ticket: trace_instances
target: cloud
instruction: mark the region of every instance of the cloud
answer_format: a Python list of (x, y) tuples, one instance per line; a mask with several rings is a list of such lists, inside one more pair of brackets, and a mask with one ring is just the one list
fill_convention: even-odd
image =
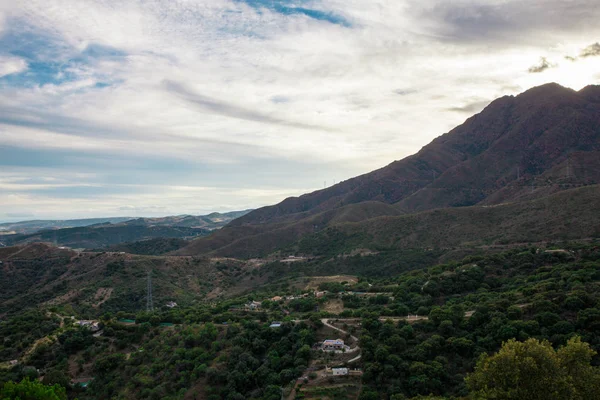
[(395, 89), (393, 92), (398, 95), (402, 96), (406, 96), (412, 94), (417, 93), (417, 90), (413, 89)]
[(576, 62), (582, 58), (592, 57), (596, 56), (600, 56), (600, 43), (597, 42), (590, 45), (581, 50), (578, 57), (568, 55), (564, 56), (565, 59), (572, 62)]
[(289, 97), (281, 95), (276, 95), (272, 97), (271, 98), (270, 100), (274, 103), (278, 104), (283, 103), (288, 103), (292, 100)]
[(478, 99), (465, 105), (461, 106), (451, 107), (447, 109), (450, 111), (463, 113), (472, 114), (477, 113), (483, 110), (486, 106), (490, 104), (491, 100), (482, 99)]
[(597, 42), (587, 47), (580, 53), (580, 57), (583, 57), (600, 56), (600, 43)]
[(4, 213), (4, 216), (8, 218), (30, 218), (34, 217), (34, 214), (30, 213)]
[(548, 61), (546, 57), (541, 57), (539, 63), (530, 67), (528, 70), (529, 73), (540, 73), (546, 70), (555, 66)]
[(308, 124), (285, 120), (274, 116), (234, 104), (229, 102), (192, 92), (179, 83), (167, 79), (164, 83), (167, 90), (177, 95), (181, 98), (197, 106), (205, 112), (221, 115), (231, 118), (290, 127), (312, 130), (332, 130), (330, 128)]
[(429, 33), (449, 42), (488, 46), (513, 46), (519, 42), (524, 45), (537, 45), (541, 43), (551, 45), (566, 37), (581, 31), (592, 30), (600, 15), (596, 0), (581, 0), (574, 4), (558, 0), (531, 1), (509, 0), (467, 0), (451, 1), (435, 0), (424, 2), (410, 1), (409, 11), (420, 18), (430, 31)]
[(0, 78), (8, 75), (20, 73), (26, 70), (28, 66), (26, 61), (22, 58), (11, 56), (4, 56), (0, 55)]

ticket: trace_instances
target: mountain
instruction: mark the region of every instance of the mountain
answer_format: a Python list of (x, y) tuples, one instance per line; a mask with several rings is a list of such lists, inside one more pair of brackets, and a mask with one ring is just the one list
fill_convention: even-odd
[(122, 224), (126, 225), (164, 226), (174, 227), (173, 226), (181, 227), (200, 228), (211, 230), (220, 228), (235, 219), (245, 215), (253, 210), (247, 209), (249, 210), (226, 212), (228, 213), (222, 213), (214, 212), (210, 214), (198, 216), (188, 215), (183, 215), (154, 218), (144, 218), (132, 219)]
[(589, 86), (579, 91), (568, 89), (556, 84), (547, 84), (527, 91), (517, 96), (505, 96), (494, 101), (480, 113), (470, 118), (466, 122), (436, 139), (417, 153), (373, 172), (345, 181), (326, 189), (287, 199), (276, 205), (258, 209), (233, 221), (221, 230), (205, 238), (199, 238), (174, 254), (219, 254), (224, 255), (255, 254), (247, 249), (257, 244), (261, 254), (295, 242), (304, 235), (321, 231), (329, 227), (347, 222), (357, 223), (377, 217), (391, 217), (443, 208), (480, 207), (541, 199), (562, 191), (600, 183), (600, 86)]
[[(52, 226), (84, 224), (88, 222), (99, 221), (98, 223), (72, 227), (37, 231), (32, 233), (16, 234), (5, 234), (0, 237), (0, 245), (8, 246), (38, 242), (51, 242), (57, 245), (75, 248), (105, 248), (125, 243), (131, 243), (131, 249), (149, 247), (144, 245), (136, 246), (135, 242), (153, 239), (188, 239), (209, 234), (213, 230), (218, 229), (239, 216), (245, 215), (249, 210), (224, 213), (212, 213), (208, 215), (198, 216), (184, 215), (159, 218), (143, 218), (133, 219), (127, 218), (124, 222), (120, 219), (101, 219), (58, 221), (30, 221), (13, 225), (25, 231), (31, 230), (36, 226)], [(174, 247), (172, 243), (164, 248), (170, 251), (183, 246), (182, 242)], [(148, 254), (147, 250), (144, 254)]]

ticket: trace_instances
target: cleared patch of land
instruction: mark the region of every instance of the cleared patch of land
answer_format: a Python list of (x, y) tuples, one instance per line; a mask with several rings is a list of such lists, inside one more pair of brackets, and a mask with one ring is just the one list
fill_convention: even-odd
[(50, 300), (45, 303), (47, 305), (56, 305), (66, 303), (71, 301), (78, 297), (80, 295), (81, 291), (80, 289), (73, 289), (62, 295)]
[(344, 311), (344, 307), (343, 302), (341, 299), (335, 299), (327, 302), (321, 307), (321, 310), (335, 314), (339, 314)]
[(358, 279), (356, 276), (346, 275), (335, 275), (331, 276), (324, 276), (308, 277), (310, 279), (305, 288), (305, 290), (314, 290), (318, 289), (320, 284), (325, 283), (338, 283), (347, 282), (350, 284), (354, 284), (358, 283)]
[(94, 299), (98, 302), (93, 305), (93, 307), (97, 308), (98, 307), (105, 302), (110, 299), (112, 293), (114, 289), (111, 287), (109, 288), (99, 288), (96, 292)]

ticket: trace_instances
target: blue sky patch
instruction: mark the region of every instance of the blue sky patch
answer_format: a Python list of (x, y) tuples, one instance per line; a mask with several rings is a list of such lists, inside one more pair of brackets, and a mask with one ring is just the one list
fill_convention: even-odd
[[(0, 77), (0, 84), (12, 86), (28, 87), (41, 86), (47, 84), (53, 84), (58, 85), (78, 79), (78, 71), (94, 64), (101, 59), (113, 59), (123, 57), (127, 54), (117, 49), (97, 44), (91, 44), (81, 51), (67, 44), (60, 38), (34, 28), (18, 26), (17, 21), (12, 21), (7, 32), (0, 39), (0, 48), (4, 54), (12, 55), (24, 59), (27, 63), (28, 67), (25, 71)], [(106, 82), (98, 87), (104, 87), (111, 84)]]
[(235, 0), (235, 1), (245, 3), (257, 9), (264, 8), (286, 15), (303, 15), (316, 20), (325, 21), (330, 23), (347, 27), (351, 26), (350, 22), (343, 17), (334, 13), (315, 9), (309, 7), (310, 4), (315, 4), (311, 1), (301, 0), (291, 1), (293, 0)]

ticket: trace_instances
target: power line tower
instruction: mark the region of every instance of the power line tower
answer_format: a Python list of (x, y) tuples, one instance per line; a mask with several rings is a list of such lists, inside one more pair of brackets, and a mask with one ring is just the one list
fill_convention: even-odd
[(147, 275), (147, 298), (146, 311), (148, 312), (152, 312), (153, 310), (152, 286), (151, 274), (151, 270), (148, 270)]

